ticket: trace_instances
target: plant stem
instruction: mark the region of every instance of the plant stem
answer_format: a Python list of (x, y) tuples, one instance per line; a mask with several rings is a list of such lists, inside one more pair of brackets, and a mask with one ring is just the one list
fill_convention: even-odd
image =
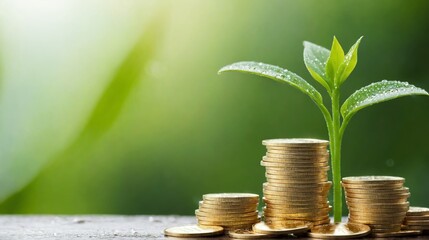
[(339, 88), (335, 88), (332, 93), (332, 98), (331, 96), (332, 104), (332, 116), (333, 124), (330, 135), (330, 139), (331, 145), (330, 147), (331, 151), (331, 161), (333, 180), (333, 184), (334, 218), (334, 222), (337, 223), (341, 222), (342, 216), (342, 198), (341, 175), (341, 167), (340, 163), (341, 159), (341, 145), (342, 137), (340, 131), (341, 123), (341, 119), (339, 105), (340, 95)]

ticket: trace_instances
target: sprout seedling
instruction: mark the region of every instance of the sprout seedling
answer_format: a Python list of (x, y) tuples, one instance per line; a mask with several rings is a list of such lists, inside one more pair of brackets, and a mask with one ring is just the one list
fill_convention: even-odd
[(374, 104), (409, 95), (429, 95), (425, 90), (414, 86), (405, 82), (385, 80), (373, 83), (358, 90), (348, 97), (344, 102), (340, 109), (340, 88), (345, 81), (354, 69), (357, 63), (357, 53), (362, 37), (351, 47), (347, 54), (345, 54), (340, 44), (334, 36), (331, 50), (322, 47), (310, 42), (304, 42), (304, 62), (309, 72), (314, 79), (325, 88), (331, 100), (331, 113), (324, 104), (322, 96), (315, 88), (302, 78), (296, 74), (280, 67), (263, 63), (253, 62), (239, 62), (228, 65), (220, 69), (219, 73), (230, 71), (235, 71), (253, 74), (265, 77), (282, 83), (286, 83), (308, 95), (321, 111), (325, 119), (329, 135), (333, 184), (334, 206), (334, 220), (336, 223), (341, 222), (342, 214), (341, 163), (341, 144), (345, 130), (351, 118), (360, 110)]

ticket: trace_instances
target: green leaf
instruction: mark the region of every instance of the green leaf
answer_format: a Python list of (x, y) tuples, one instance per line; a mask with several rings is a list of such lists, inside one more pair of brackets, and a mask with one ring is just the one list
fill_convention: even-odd
[(307, 68), (313, 78), (317, 81), (330, 92), (331, 90), (332, 82), (329, 81), (329, 78), (327, 78), (325, 68), (326, 68), (326, 64), (330, 54), (329, 50), (325, 48), (310, 42), (304, 41), (304, 61)]
[(372, 105), (378, 103), (401, 97), (405, 96), (414, 95), (429, 95), (425, 90), (414, 86), (410, 84), (405, 82), (395, 81), (390, 81), (384, 80), (380, 82), (373, 83), (358, 90), (349, 97), (344, 103), (341, 108), (341, 113), (344, 119), (348, 119), (352, 117), (356, 112), (364, 108)]
[(235, 71), (248, 73), (257, 75), (269, 78), (282, 83), (286, 83), (298, 89), (307, 95), (315, 102), (318, 104), (323, 104), (322, 96), (315, 88), (302, 78), (296, 74), (280, 67), (263, 63), (253, 62), (238, 62), (226, 66), (220, 69), (218, 73), (229, 71)]
[(354, 69), (357, 63), (357, 53), (360, 42), (363, 37), (360, 37), (355, 44), (351, 47), (349, 51), (345, 56), (343, 63), (340, 66), (336, 74), (337, 78), (338, 83), (339, 82), (338, 86), (340, 86), (349, 76)]
[(337, 78), (336, 73), (341, 64), (343, 63), (344, 59), (344, 52), (340, 44), (337, 40), (335, 36), (334, 37), (329, 58), (328, 59), (326, 66), (326, 74), (329, 79), (330, 77), (330, 81), (334, 83), (337, 87)]

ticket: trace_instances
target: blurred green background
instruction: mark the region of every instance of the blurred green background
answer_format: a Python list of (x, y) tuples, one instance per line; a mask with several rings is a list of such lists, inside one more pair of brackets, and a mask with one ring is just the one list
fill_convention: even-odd
[[(328, 138), (322, 116), (309, 98), (291, 87), (258, 77), (235, 73), (216, 75), (219, 67), (241, 60), (261, 61), (289, 68), (317, 86), (306, 70), (302, 58), (304, 39), (329, 48), (334, 34), (347, 50), (361, 35), (365, 36), (359, 50), (359, 63), (343, 88), (343, 100), (355, 90), (372, 82), (384, 79), (406, 81), (429, 90), (429, 1), (370, 1), (330, 1), (182, 0), (178, 1), (62, 0), (0, 0), (0, 213), (56, 213), (179, 214), (192, 214), (203, 194), (213, 192), (262, 192), (264, 169), (258, 164), (264, 154), (262, 139), (296, 137)], [(417, 96), (395, 100), (366, 109), (352, 119), (344, 138), (342, 168), (342, 176), (361, 175), (396, 175), (405, 177), (411, 192), (410, 204), (429, 206), (429, 98)]]

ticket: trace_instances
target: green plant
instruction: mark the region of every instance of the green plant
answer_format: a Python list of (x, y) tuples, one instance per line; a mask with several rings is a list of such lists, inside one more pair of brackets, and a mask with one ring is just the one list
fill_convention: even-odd
[(357, 52), (362, 37), (352, 46), (347, 54), (345, 54), (340, 44), (334, 36), (331, 50), (330, 50), (309, 42), (304, 42), (304, 61), (307, 68), (313, 78), (326, 89), (331, 101), (331, 113), (324, 104), (322, 96), (315, 88), (302, 78), (295, 73), (279, 67), (263, 63), (251, 62), (239, 62), (228, 65), (220, 69), (219, 73), (230, 71), (235, 71), (249, 73), (269, 78), (282, 83), (286, 83), (298, 89), (311, 98), (321, 111), (325, 119), (329, 135), (334, 196), (334, 222), (341, 222), (342, 212), (341, 164), (341, 145), (345, 129), (353, 116), (360, 110), (371, 105), (404, 96), (413, 95), (429, 95), (426, 91), (405, 82), (383, 80), (383, 81), (373, 83), (358, 90), (346, 99), (340, 109), (340, 88), (345, 81), (354, 69), (357, 63)]

